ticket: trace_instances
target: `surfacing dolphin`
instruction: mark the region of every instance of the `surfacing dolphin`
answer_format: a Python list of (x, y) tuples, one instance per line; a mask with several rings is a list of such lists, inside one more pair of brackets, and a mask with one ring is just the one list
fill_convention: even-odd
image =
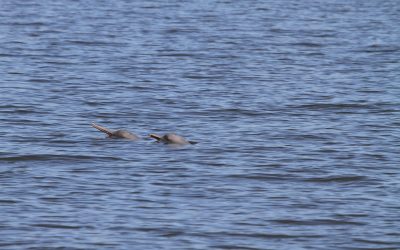
[(94, 123), (92, 123), (92, 127), (93, 127), (104, 133), (108, 135), (109, 138), (122, 138), (132, 140), (136, 140), (140, 139), (137, 135), (133, 134), (126, 130), (119, 130), (113, 131), (107, 128), (101, 126)]
[(191, 141), (189, 141), (184, 138), (183, 137), (173, 133), (168, 133), (162, 136), (161, 136), (154, 134), (150, 134), (149, 136), (157, 140), (157, 142), (161, 142), (167, 144), (176, 144), (180, 145), (193, 144), (197, 144), (197, 142)]

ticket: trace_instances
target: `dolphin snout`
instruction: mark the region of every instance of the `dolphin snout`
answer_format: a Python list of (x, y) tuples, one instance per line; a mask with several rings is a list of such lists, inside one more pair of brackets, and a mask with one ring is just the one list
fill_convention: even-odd
[(162, 140), (161, 139), (161, 137), (155, 134), (149, 134), (149, 137), (156, 139), (158, 141)]

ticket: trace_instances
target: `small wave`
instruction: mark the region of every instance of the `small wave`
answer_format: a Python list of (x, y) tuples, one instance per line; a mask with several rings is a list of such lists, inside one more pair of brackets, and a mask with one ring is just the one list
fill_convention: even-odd
[(58, 202), (63, 200), (63, 198), (57, 197), (41, 197), (40, 200), (41, 200), (49, 202)]
[(230, 115), (234, 115), (253, 116), (267, 115), (268, 113), (264, 111), (247, 109), (241, 108), (220, 108), (218, 109), (208, 109), (200, 112), (198, 113), (202, 113), (206, 115), (218, 114), (220, 116), (225, 114)]
[(224, 249), (233, 250), (237, 249), (244, 250), (260, 250), (260, 248), (245, 246), (237, 245), (216, 245), (211, 247), (214, 249)]
[(43, 63), (54, 65), (75, 65), (75, 63), (71, 61), (63, 61), (59, 60), (61, 61), (51, 60), (53, 61), (44, 61)]
[(67, 42), (71, 44), (77, 45), (90, 46), (123, 46), (127, 44), (121, 43), (112, 42), (100, 41), (92, 41), (74, 40), (69, 40), (65, 42)]
[(189, 74), (185, 74), (184, 73), (183, 78), (192, 79), (200, 79), (198, 80), (205, 79), (215, 79), (220, 78), (219, 76), (205, 75), (199, 75)]
[[(0, 110), (0, 113), (4, 113), (19, 114), (33, 114), (35, 113), (40, 114), (44, 114), (41, 111), (30, 108), (22, 108), (18, 107), (20, 108), (10, 109)], [(30, 120), (22, 119), (18, 121), (15, 123), (20, 124), (26, 122), (31, 122)]]
[(0, 200), (0, 204), (14, 204), (18, 203), (18, 201), (12, 200)]
[(334, 110), (353, 109), (366, 109), (375, 108), (375, 106), (374, 105), (366, 104), (346, 103), (315, 103), (311, 104), (307, 104), (296, 106), (289, 107), (292, 109), (296, 109), (296, 108), (300, 109), (319, 110)]
[(10, 109), (25, 108), (32, 108), (28, 106), (16, 105), (10, 104), (6, 104), (4, 105), (0, 105), (0, 109)]
[(318, 141), (327, 140), (329, 139), (329, 137), (321, 135), (306, 134), (302, 134), (300, 135), (289, 135), (285, 137), (287, 138), (291, 138), (295, 140), (314, 140)]
[(66, 155), (44, 154), (33, 154), (31, 155), (12, 156), (4, 157), (0, 157), (0, 162), (3, 161), (10, 162), (31, 161), (40, 161), (59, 160), (63, 161), (72, 160), (82, 160), (95, 159), (114, 160), (118, 160), (121, 158), (113, 157), (101, 157), (97, 156), (81, 155)]
[(275, 233), (246, 233), (226, 232), (218, 232), (212, 234), (216, 235), (220, 235), (226, 237), (238, 237), (255, 238), (274, 239), (278, 239), (297, 238), (316, 238), (323, 237), (320, 235), (316, 235), (308, 234), (302, 235), (298, 234), (294, 235), (295, 234)]
[(195, 54), (187, 53), (163, 53), (158, 56), (167, 57), (191, 57), (195, 56)]
[(37, 78), (32, 78), (27, 80), (29, 81), (27, 82), (38, 83), (51, 83), (55, 81), (56, 80), (50, 79), (45, 79), (41, 78), (43, 79)]
[(294, 179), (294, 178), (293, 174), (292, 176), (287, 174), (282, 175), (274, 174), (242, 174), (244, 175), (238, 174), (227, 175), (228, 178), (243, 179), (262, 180), (283, 180)]
[(367, 243), (372, 244), (391, 245), (396, 245), (400, 244), (400, 241), (389, 241), (391, 242), (387, 241), (377, 240), (367, 239), (357, 238), (352, 239), (357, 242)]
[(306, 42), (300, 42), (298, 43), (291, 43), (290, 45), (294, 46), (309, 47), (322, 47), (323, 45), (318, 43)]
[(43, 22), (10, 22), (12, 23), (7, 23), (8, 25), (13, 26), (43, 26), (47, 24)]
[(349, 182), (362, 181), (367, 179), (367, 177), (363, 176), (329, 176), (325, 177), (322, 177), (308, 178), (303, 181), (310, 182)]
[(83, 227), (81, 226), (68, 225), (58, 224), (50, 224), (44, 223), (46, 224), (32, 224), (29, 226), (38, 227), (48, 228), (57, 229), (79, 229)]
[(0, 53), (0, 57), (14, 57), (18, 55), (16, 54), (4, 53)]
[[(32, 243), (28, 242), (23, 242), (16, 241), (8, 243), (4, 242), (5, 243), (1, 242), (0, 243), (0, 247), (13, 247), (8, 249), (15, 249), (16, 246), (20, 246), (29, 245)], [(27, 248), (22, 248), (25, 249), (29, 249)], [(33, 248), (28, 248), (31, 249)]]
[(97, 171), (96, 169), (88, 168), (80, 168), (76, 169), (72, 169), (67, 171), (67, 172), (72, 173), (78, 173), (80, 174), (85, 173), (96, 173)]
[(363, 48), (356, 50), (355, 51), (355, 52), (374, 53), (392, 53), (396, 52), (400, 50), (400, 46), (386, 45), (376, 44), (372, 44), (374, 45), (367, 46)]
[(280, 220), (271, 220), (279, 224), (298, 225), (366, 225), (366, 223), (365, 223), (350, 221), (327, 219), (306, 220), (297, 220), (284, 219)]

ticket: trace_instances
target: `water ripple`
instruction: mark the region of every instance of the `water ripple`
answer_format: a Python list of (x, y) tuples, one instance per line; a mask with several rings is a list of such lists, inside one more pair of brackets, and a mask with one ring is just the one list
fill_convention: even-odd
[(0, 161), (10, 162), (14, 162), (35, 161), (74, 161), (99, 159), (108, 160), (118, 160), (121, 158), (115, 157), (96, 156), (84, 155), (64, 155), (44, 154), (33, 154), (29, 155), (13, 156), (4, 157), (0, 157)]

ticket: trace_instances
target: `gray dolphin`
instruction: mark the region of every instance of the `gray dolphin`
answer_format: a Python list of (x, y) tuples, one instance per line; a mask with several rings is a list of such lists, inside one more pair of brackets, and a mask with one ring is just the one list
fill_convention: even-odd
[(168, 133), (162, 136), (161, 136), (154, 134), (150, 134), (149, 136), (157, 140), (157, 142), (162, 142), (166, 144), (177, 144), (181, 145), (190, 144), (195, 144), (198, 142), (190, 141), (189, 141), (184, 138), (183, 137), (173, 133)]
[(133, 134), (126, 130), (119, 130), (113, 131), (107, 128), (101, 126), (94, 123), (92, 123), (92, 127), (93, 127), (104, 133), (108, 135), (109, 138), (123, 138), (131, 140), (136, 140), (140, 139), (137, 135)]

